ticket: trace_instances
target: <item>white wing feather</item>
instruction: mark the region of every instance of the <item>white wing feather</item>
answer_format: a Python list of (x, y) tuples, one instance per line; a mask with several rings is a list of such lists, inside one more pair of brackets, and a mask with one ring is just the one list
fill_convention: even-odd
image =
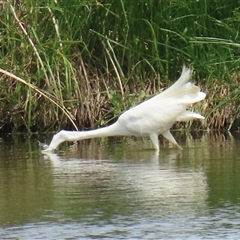
[(129, 132), (135, 135), (147, 135), (153, 133), (163, 133), (167, 130), (177, 121), (187, 121), (195, 119), (204, 119), (204, 117), (197, 113), (186, 110), (189, 105), (200, 101), (205, 98), (206, 94), (200, 91), (199, 87), (190, 82), (188, 82), (191, 76), (190, 68), (183, 67), (182, 73), (179, 79), (169, 88), (163, 92), (144, 102), (134, 107), (122, 114), (119, 118), (119, 123), (123, 124)]

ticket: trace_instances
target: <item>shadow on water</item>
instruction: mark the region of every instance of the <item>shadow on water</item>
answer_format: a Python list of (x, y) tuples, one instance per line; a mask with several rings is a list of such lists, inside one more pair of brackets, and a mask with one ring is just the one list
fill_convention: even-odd
[(151, 149), (150, 141), (132, 138), (113, 138), (81, 141), (78, 145), (63, 144), (58, 152), (45, 155), (41, 154), (34, 139), (22, 139), (2, 138), (0, 145), (0, 231), (5, 238), (10, 239), (16, 238), (33, 239), (39, 237), (43, 239), (69, 238), (78, 239), (109, 238), (136, 239), (185, 238), (203, 238), (236, 237), (240, 216), (240, 166), (238, 135), (234, 136), (220, 133), (211, 133), (206, 134), (196, 133), (192, 134), (181, 134), (176, 138), (184, 148), (183, 152), (173, 148), (166, 142), (161, 140), (161, 151), (158, 156)]

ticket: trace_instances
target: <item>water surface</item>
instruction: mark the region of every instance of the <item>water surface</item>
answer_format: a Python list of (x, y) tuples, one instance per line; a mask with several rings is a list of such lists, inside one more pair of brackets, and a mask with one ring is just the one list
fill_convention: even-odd
[(180, 135), (177, 140), (185, 148), (182, 152), (165, 142), (161, 142), (161, 151), (158, 156), (150, 149), (151, 145), (150, 141), (132, 138), (113, 138), (81, 141), (79, 145), (63, 144), (58, 152), (52, 154), (44, 155), (40, 152), (35, 138), (42, 138), (39, 136), (31, 138), (4, 136), (0, 139), (0, 239), (172, 239), (240, 239), (240, 163), (238, 135), (233, 137), (226, 134), (196, 134)]

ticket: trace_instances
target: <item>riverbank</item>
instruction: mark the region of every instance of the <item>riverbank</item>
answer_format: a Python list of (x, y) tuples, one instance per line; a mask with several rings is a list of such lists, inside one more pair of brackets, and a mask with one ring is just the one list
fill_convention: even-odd
[(183, 63), (190, 64), (193, 71), (193, 81), (207, 93), (207, 99), (193, 107), (207, 117), (205, 121), (176, 125), (175, 128), (198, 129), (225, 129), (238, 130), (239, 116), (239, 54), (239, 21), (238, 4), (229, 0), (212, 2), (206, 1), (137, 1), (131, 5), (127, 0), (115, 1), (107, 1), (103, 4), (96, 1), (72, 1), (71, 6), (67, 0), (51, 2), (41, 1), (35, 2), (28, 0), (23, 3), (1, 3), (1, 42), (0, 61), (1, 65), (0, 90), (0, 132), (30, 132), (55, 131), (59, 129), (84, 129), (95, 128), (109, 124), (116, 120), (120, 113), (134, 105), (160, 92), (173, 83), (179, 76)]

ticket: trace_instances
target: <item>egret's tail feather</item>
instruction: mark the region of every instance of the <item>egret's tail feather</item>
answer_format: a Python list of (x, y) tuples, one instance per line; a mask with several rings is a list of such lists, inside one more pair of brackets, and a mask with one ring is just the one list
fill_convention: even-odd
[(181, 75), (179, 78), (168, 90), (172, 88), (173, 89), (177, 89), (189, 81), (191, 77), (191, 72), (190, 68), (187, 68), (184, 64), (183, 67)]
[(191, 77), (191, 73), (190, 69), (183, 66), (182, 72), (181, 75), (177, 81), (170, 87), (163, 92), (156, 96), (151, 99), (159, 100), (163, 98), (168, 98), (173, 96), (177, 93), (175, 92), (179, 92), (183, 85), (187, 83), (190, 79)]
[(152, 98), (148, 101), (160, 101), (166, 99), (175, 99), (173, 100), (177, 102), (176, 103), (186, 104), (187, 105), (198, 102), (202, 100), (206, 97), (206, 93), (200, 92), (200, 88), (194, 84), (190, 82), (189, 81), (191, 77), (191, 73), (190, 69), (183, 66), (183, 68), (182, 73), (180, 77), (173, 85), (163, 92)]

